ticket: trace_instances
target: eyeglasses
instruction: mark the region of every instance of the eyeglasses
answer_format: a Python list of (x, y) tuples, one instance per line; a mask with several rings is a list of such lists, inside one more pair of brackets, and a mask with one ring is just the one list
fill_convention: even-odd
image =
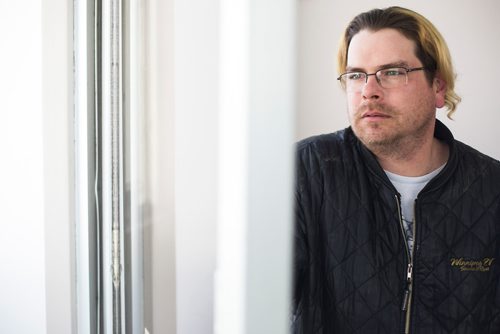
[(392, 68), (387, 68), (381, 69), (373, 73), (369, 73), (358, 71), (348, 72), (341, 75), (336, 79), (340, 81), (343, 88), (351, 92), (357, 92), (362, 90), (363, 86), (367, 83), (368, 77), (374, 75), (377, 81), (381, 87), (389, 89), (404, 86), (408, 83), (408, 73), (427, 69), (424, 67), (411, 68), (399, 67), (394, 67)]

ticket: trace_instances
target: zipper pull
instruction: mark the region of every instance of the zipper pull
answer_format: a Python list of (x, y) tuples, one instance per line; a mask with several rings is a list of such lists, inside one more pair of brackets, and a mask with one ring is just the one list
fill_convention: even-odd
[(407, 283), (410, 284), (411, 284), (412, 278), (412, 271), (413, 267), (411, 263), (408, 264), (407, 273)]
[(411, 263), (409, 263), (407, 269), (407, 286), (404, 292), (404, 294), (402, 306), (402, 311), (406, 311), (408, 307), (409, 300), (410, 290), (412, 279), (412, 271), (413, 267)]

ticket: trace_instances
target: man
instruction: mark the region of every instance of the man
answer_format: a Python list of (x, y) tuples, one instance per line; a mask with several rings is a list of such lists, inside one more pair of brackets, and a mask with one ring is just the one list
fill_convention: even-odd
[(293, 332), (310, 334), (375, 333), (452, 333), (469, 334), (500, 333), (500, 163), (455, 140), (449, 130), (436, 119), (436, 108), (448, 107), (450, 117), (460, 99), (454, 92), (454, 74), (448, 49), (441, 35), (429, 21), (415, 12), (398, 6), (362, 13), (353, 19), (346, 29), (338, 54), (339, 80), (347, 94), (350, 128), (335, 133), (306, 139), (298, 143), (293, 301)]

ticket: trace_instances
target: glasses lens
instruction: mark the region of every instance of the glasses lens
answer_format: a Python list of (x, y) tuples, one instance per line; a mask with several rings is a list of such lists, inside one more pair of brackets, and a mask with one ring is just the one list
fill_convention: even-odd
[(408, 81), (408, 71), (422, 70), (423, 68), (408, 69), (401, 67), (396, 67), (394, 68), (388, 68), (379, 70), (373, 74), (369, 74), (362, 72), (353, 72), (345, 73), (340, 76), (340, 81), (343, 88), (351, 92), (358, 92), (362, 90), (367, 80), (367, 76), (375, 75), (378, 83), (384, 88), (398, 88), (406, 85)]
[(380, 84), (384, 88), (395, 88), (400, 87), (406, 85), (407, 81), (407, 72), (405, 68), (390, 68), (386, 69), (383, 69), (376, 72), (376, 75)]
[(361, 89), (363, 85), (366, 81), (366, 74), (362, 72), (350, 72), (342, 75), (340, 79), (342, 86), (348, 91), (357, 91)]

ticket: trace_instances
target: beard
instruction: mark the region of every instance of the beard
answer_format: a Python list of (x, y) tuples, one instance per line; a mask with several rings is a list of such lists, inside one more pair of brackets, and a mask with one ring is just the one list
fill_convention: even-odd
[[(355, 114), (351, 120), (352, 127), (355, 134), (367, 148), (376, 155), (382, 155), (400, 159), (404, 159), (410, 155), (421, 146), (425, 139), (430, 127), (434, 128), (435, 116), (431, 113), (426, 114), (416, 112), (419, 110), (411, 110), (402, 113), (396, 108), (377, 102), (369, 102), (356, 108)], [(362, 115), (369, 111), (376, 111), (388, 117), (388, 119), (380, 122), (365, 122)]]

